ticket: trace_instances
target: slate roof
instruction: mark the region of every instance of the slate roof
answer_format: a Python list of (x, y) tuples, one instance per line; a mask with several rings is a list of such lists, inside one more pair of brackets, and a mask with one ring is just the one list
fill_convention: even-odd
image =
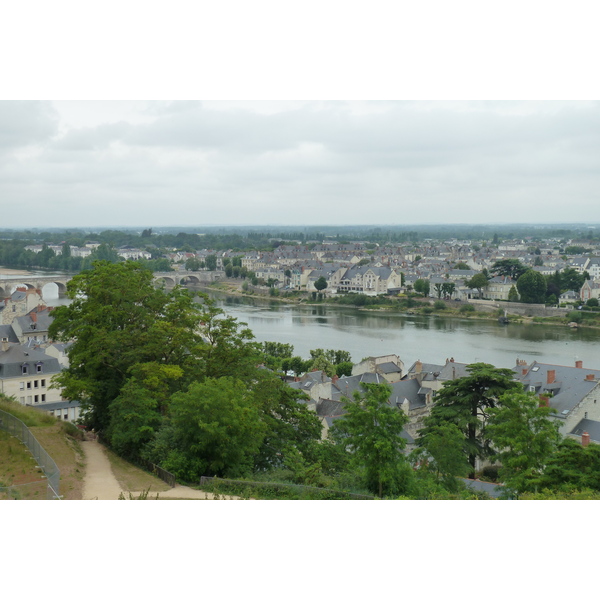
[(580, 437), (586, 431), (590, 436), (590, 440), (596, 443), (600, 444), (600, 422), (593, 420), (584, 418), (576, 425), (570, 433), (570, 435), (578, 436)]
[(380, 375), (376, 373), (364, 373), (359, 375), (340, 377), (332, 386), (332, 399), (338, 400), (342, 396), (352, 399), (354, 391), (364, 392), (361, 383), (385, 384), (389, 383)]
[(398, 406), (399, 409), (406, 398), (407, 399), (411, 410), (426, 406), (426, 402), (425, 393), (423, 393), (417, 380), (418, 379), (411, 379), (407, 380), (404, 380), (391, 384), (392, 389), (392, 393), (390, 397), (392, 404)]
[(60, 372), (61, 368), (57, 359), (49, 356), (44, 351), (26, 347), (28, 346), (17, 344), (11, 344), (7, 350), (0, 352), (0, 378), (15, 377), (22, 377), (22, 372), (21, 368), (24, 363), (29, 365), (29, 375), (35, 374), (35, 366), (39, 363), (43, 363), (42, 374), (46, 375)]
[[(534, 361), (523, 375), (523, 367), (518, 365), (513, 368), (515, 378), (523, 384), (526, 391), (531, 388), (537, 394), (551, 393), (549, 406), (557, 411), (555, 417), (564, 419), (575, 406), (597, 386), (600, 375), (600, 370), (545, 364)], [(555, 370), (554, 383), (547, 383), (549, 370)], [(586, 380), (586, 376), (590, 374), (594, 375), (594, 380)]]
[(9, 342), (14, 343), (19, 343), (19, 340), (14, 331), (11, 325), (0, 325), (0, 340), (7, 338)]

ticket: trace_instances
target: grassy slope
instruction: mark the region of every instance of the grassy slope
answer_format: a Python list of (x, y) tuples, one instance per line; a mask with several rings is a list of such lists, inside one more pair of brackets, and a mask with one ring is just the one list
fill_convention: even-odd
[[(75, 438), (84, 436), (73, 425), (58, 420), (54, 417), (30, 407), (24, 407), (16, 403), (0, 399), (0, 409), (10, 413), (25, 423), (38, 441), (56, 463), (61, 473), (60, 484), (60, 492), (64, 499), (82, 499), (83, 485), (85, 474), (85, 458), (81, 446), (87, 442)], [(40, 480), (39, 469), (35, 468), (36, 463), (28, 449), (15, 438), (4, 432), (0, 432), (0, 481), (8, 484)], [(113, 472), (123, 489), (134, 491), (142, 491), (150, 488), (151, 492), (164, 491), (171, 488), (158, 478), (128, 463), (107, 450)], [(38, 486), (43, 493), (38, 493), (38, 497), (45, 498), (45, 482)]]

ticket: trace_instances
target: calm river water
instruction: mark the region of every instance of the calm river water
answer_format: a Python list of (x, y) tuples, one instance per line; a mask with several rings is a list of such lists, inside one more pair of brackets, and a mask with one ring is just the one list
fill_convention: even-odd
[(386, 312), (364, 311), (348, 307), (284, 305), (266, 300), (238, 297), (215, 296), (221, 308), (241, 321), (246, 322), (258, 341), (274, 341), (293, 344), (296, 354), (308, 359), (310, 348), (343, 349), (350, 352), (355, 363), (363, 358), (393, 353), (399, 355), (407, 367), (417, 360), (440, 364), (452, 356), (458, 363), (487, 362), (499, 367), (514, 367), (517, 358), (573, 367), (576, 360), (582, 360), (585, 367), (600, 368), (600, 330), (572, 329), (565, 326), (525, 325), (502, 326), (495, 322)]
[[(585, 367), (600, 369), (600, 330), (572, 329), (565, 326), (523, 325), (502, 326), (492, 321), (484, 322), (472, 319), (450, 318), (399, 313), (366, 311), (348, 307), (326, 306), (286, 305), (264, 299), (225, 296), (211, 293), (221, 308), (249, 326), (258, 341), (274, 341), (293, 344), (296, 354), (308, 359), (310, 348), (343, 349), (350, 352), (355, 363), (365, 357), (392, 354), (399, 355), (407, 367), (417, 360), (439, 364), (452, 357), (459, 363), (488, 362), (500, 367), (514, 367), (517, 358), (561, 365), (574, 366), (576, 360), (582, 360)], [(59, 299), (54, 285), (44, 288), (44, 299), (50, 306), (66, 303), (67, 299)]]

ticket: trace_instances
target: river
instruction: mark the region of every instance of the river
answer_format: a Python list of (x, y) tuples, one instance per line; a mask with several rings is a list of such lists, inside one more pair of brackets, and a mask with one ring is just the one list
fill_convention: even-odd
[[(352, 307), (317, 305), (288, 305), (266, 299), (222, 295), (210, 292), (212, 296), (227, 313), (248, 325), (258, 341), (273, 341), (292, 344), (296, 354), (308, 359), (311, 348), (340, 349), (349, 351), (355, 363), (365, 357), (389, 354), (398, 354), (408, 368), (417, 358), (427, 363), (441, 364), (452, 357), (459, 363), (488, 362), (499, 367), (514, 367), (517, 358), (559, 365), (574, 366), (576, 360), (582, 360), (585, 367), (600, 369), (600, 331), (586, 328), (572, 329), (564, 326), (529, 324), (503, 326), (494, 321), (483, 321), (465, 318), (413, 315), (397, 312), (360, 310)], [(51, 306), (68, 303), (68, 299), (60, 298), (52, 283), (44, 289), (44, 300)]]
[(310, 348), (342, 349), (350, 352), (355, 363), (365, 357), (392, 354), (398, 354), (408, 368), (417, 358), (427, 363), (443, 364), (448, 357), (464, 363), (487, 362), (499, 367), (514, 367), (517, 359), (569, 366), (574, 366), (577, 359), (590, 368), (600, 368), (600, 331), (596, 330), (534, 324), (503, 326), (494, 321), (482, 321), (473, 319), (404, 314), (399, 312), (368, 311), (347, 307), (319, 305), (286, 305), (266, 300), (241, 297), (226, 297), (214, 294), (219, 306), (242, 322), (246, 322), (258, 341), (273, 341), (293, 344), (296, 354), (308, 359)]

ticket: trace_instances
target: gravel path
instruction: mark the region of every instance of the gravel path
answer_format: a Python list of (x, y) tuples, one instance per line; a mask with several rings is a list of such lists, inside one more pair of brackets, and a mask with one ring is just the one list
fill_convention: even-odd
[[(83, 500), (117, 500), (122, 492), (127, 499), (130, 493), (121, 488), (112, 471), (110, 463), (102, 446), (96, 441), (89, 440), (81, 444), (86, 457), (86, 473), (83, 486)], [(159, 492), (159, 498), (182, 499), (192, 499), (209, 500), (214, 499), (214, 494), (183, 486), (178, 485), (167, 491)], [(219, 498), (235, 500), (240, 498), (233, 496), (223, 496)], [(143, 490), (136, 492), (131, 492), (132, 496), (137, 497)], [(156, 497), (156, 494), (150, 493), (149, 498)]]
[(124, 492), (117, 481), (113, 473), (108, 459), (101, 445), (95, 441), (86, 441), (81, 444), (86, 458), (86, 474), (84, 479), (83, 492), (82, 496), (84, 500), (117, 500), (120, 494)]

